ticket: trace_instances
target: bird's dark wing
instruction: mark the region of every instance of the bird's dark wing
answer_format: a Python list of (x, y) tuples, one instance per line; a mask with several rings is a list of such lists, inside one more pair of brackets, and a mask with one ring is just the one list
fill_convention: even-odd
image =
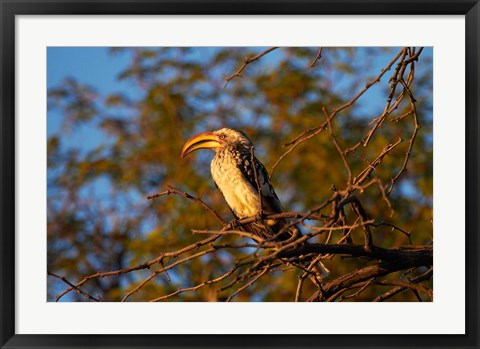
[[(251, 155), (243, 154), (239, 167), (243, 175), (253, 187), (258, 194), (258, 187), (259, 185), (262, 193), (263, 208), (264, 212), (272, 214), (277, 213), (281, 213), (283, 210), (282, 206), (269, 179), (268, 173), (263, 164), (259, 160), (254, 157), (253, 165), (252, 167)], [(255, 176), (255, 171), (258, 178), (258, 186)], [(253, 166), (256, 166), (254, 170)]]
[[(258, 186), (261, 189), (262, 195), (263, 212), (269, 214), (282, 213), (283, 209), (279, 199), (275, 192), (273, 187), (269, 179), (268, 173), (264, 166), (258, 159), (254, 158), (253, 165), (255, 166), (255, 170), (252, 165), (251, 154), (245, 154), (241, 157), (241, 161), (238, 165), (243, 175), (258, 193)], [(276, 239), (281, 240), (287, 240), (293, 235), (298, 235), (299, 231), (297, 227), (293, 226), (285, 230), (287, 222), (285, 219), (277, 219), (275, 220), (265, 220), (261, 222), (254, 222), (246, 226), (247, 230), (256, 235), (264, 238), (269, 239), (277, 235)], [(258, 185), (255, 176), (255, 172), (258, 179)], [(278, 233), (282, 231), (283, 231), (279, 236)]]

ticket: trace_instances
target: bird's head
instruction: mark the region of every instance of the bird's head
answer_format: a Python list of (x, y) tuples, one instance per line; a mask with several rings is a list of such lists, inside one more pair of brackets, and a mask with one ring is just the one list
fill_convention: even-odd
[(184, 157), (195, 150), (209, 148), (215, 151), (231, 147), (242, 148), (247, 151), (249, 151), (253, 145), (249, 138), (241, 131), (235, 129), (223, 128), (212, 132), (205, 132), (194, 136), (186, 142), (182, 150), (181, 157)]

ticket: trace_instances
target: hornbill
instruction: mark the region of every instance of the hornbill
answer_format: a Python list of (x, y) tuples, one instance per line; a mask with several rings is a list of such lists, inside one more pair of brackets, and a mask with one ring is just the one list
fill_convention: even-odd
[[(246, 134), (239, 130), (228, 128), (223, 128), (212, 132), (204, 132), (192, 137), (185, 143), (181, 154), (182, 158), (198, 149), (209, 148), (215, 150), (215, 155), (211, 163), (211, 174), (217, 187), (222, 193), (236, 219), (242, 219), (252, 217), (257, 217), (261, 218), (263, 214), (277, 214), (283, 212), (282, 206), (269, 179), (267, 171), (261, 162), (253, 156), (253, 144)], [(301, 235), (300, 230), (294, 225), (289, 225), (285, 219), (262, 219), (243, 225), (245, 230), (268, 241), (284, 241)], [(322, 275), (329, 271), (321, 265)], [(261, 191), (261, 201), (258, 192), (258, 187)]]

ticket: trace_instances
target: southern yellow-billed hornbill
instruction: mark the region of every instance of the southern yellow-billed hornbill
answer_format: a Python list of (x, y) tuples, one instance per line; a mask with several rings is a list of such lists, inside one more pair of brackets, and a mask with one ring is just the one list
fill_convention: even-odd
[[(274, 214), (283, 212), (281, 204), (271, 184), (267, 171), (261, 162), (254, 157), (252, 163), (252, 152), (253, 144), (243, 131), (228, 128), (224, 128), (216, 131), (202, 133), (193, 137), (186, 142), (182, 151), (182, 158), (197, 149), (212, 148), (216, 153), (211, 163), (211, 173), (215, 183), (222, 193), (228, 205), (236, 218), (241, 219), (257, 216), (258, 218), (262, 214)], [(244, 225), (245, 229), (251, 233), (264, 239), (285, 240), (299, 233), (298, 228), (294, 226), (284, 229), (287, 223), (284, 219), (266, 219)], [(258, 194), (258, 188), (261, 188), (261, 200)]]
[[(182, 158), (195, 150), (207, 148), (213, 149), (216, 153), (211, 163), (211, 173), (215, 183), (222, 193), (228, 205), (236, 218), (241, 219), (252, 217), (259, 217), (263, 214), (275, 214), (283, 212), (282, 206), (269, 179), (268, 173), (262, 163), (252, 155), (253, 144), (246, 134), (238, 130), (227, 128), (223, 128), (212, 132), (204, 132), (189, 139), (184, 145), (181, 156)], [(266, 240), (277, 241), (283, 241), (300, 235), (299, 229), (294, 225), (288, 225), (285, 219), (262, 219), (242, 226), (245, 230)], [(319, 262), (314, 266), (320, 276), (325, 276), (330, 272)], [(261, 191), (261, 203), (258, 192), (258, 187)]]

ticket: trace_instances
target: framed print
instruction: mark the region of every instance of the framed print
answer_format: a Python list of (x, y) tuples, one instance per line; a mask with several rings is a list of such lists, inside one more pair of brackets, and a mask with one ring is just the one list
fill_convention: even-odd
[(479, 1), (413, 3), (406, 1), (369, 3), (317, 1), (301, 2), (131, 2), (5, 1), (1, 2), (2, 32), (2, 123), (1, 348), (30, 347), (345, 347), (478, 347), (478, 193)]

